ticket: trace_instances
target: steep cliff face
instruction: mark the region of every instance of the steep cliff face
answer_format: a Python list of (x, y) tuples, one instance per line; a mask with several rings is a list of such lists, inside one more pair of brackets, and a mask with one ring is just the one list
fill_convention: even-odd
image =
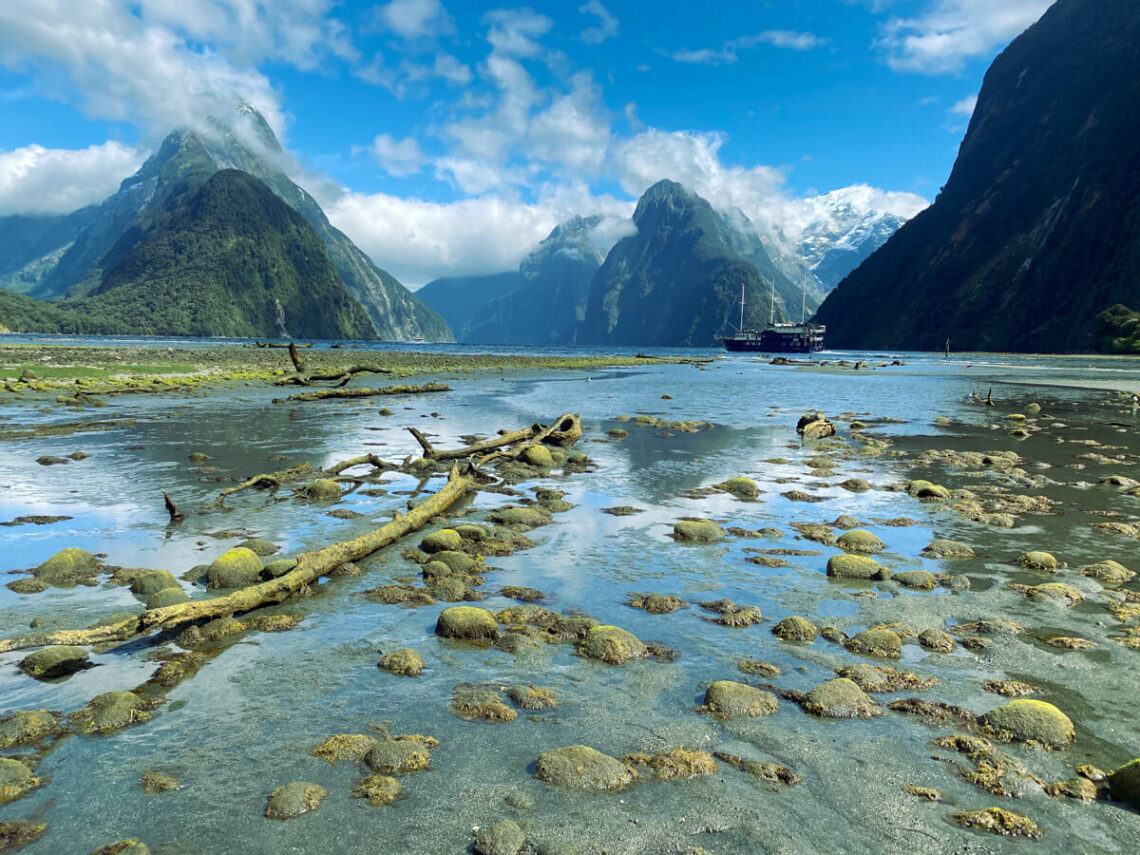
[[(730, 333), (739, 320), (741, 288), (745, 292), (746, 326), (767, 323), (771, 306), (771, 286), (740, 252), (746, 250), (736, 229), (705, 200), (672, 181), (661, 181), (649, 188), (639, 201), (633, 217), (638, 232), (621, 240), (612, 248), (592, 282), (580, 341), (599, 344), (677, 346), (703, 346), (715, 344), (717, 335)], [(782, 302), (777, 288), (776, 318), (784, 317)]]
[(830, 346), (847, 347), (938, 349), (949, 337), (952, 348), (1029, 351), (1080, 351), (1093, 347), (1099, 313), (1115, 304), (1140, 305), (1140, 79), (1140, 5), (1132, 0), (1060, 0), (1010, 45), (989, 68), (951, 176), (933, 205), (909, 222), (837, 287), (821, 307), (817, 318), (828, 325)]
[[(392, 276), (375, 265), (349, 238), (331, 225), (317, 202), (285, 174), (281, 147), (264, 119), (251, 108), (243, 108), (231, 123), (212, 122), (204, 131), (179, 130), (170, 134), (152, 157), (105, 202), (72, 215), (72, 221), (42, 219), (25, 227), (33, 230), (24, 244), (43, 248), (36, 263), (14, 258), (6, 264), (4, 243), (0, 241), (0, 273), (11, 268), (15, 279), (27, 283), (29, 294), (40, 299), (79, 298), (95, 292), (137, 239), (168, 208), (170, 193), (204, 183), (220, 170), (238, 170), (255, 177), (304, 218), (322, 239), (326, 253), (344, 286), (366, 311), (374, 331), (370, 337), (401, 341), (420, 335), (431, 341), (454, 341), (445, 320), (418, 300)], [(79, 216), (79, 228), (67, 228)]]
[(418, 297), (441, 314), (453, 329), (459, 341), (469, 343), (502, 343), (532, 345), (565, 345), (575, 342), (578, 327), (584, 319), (590, 284), (604, 257), (605, 243), (599, 243), (597, 232), (603, 221), (600, 216), (582, 217), (578, 216), (559, 224), (520, 264), (519, 271), (481, 276), (444, 278), (428, 283), (416, 293)]

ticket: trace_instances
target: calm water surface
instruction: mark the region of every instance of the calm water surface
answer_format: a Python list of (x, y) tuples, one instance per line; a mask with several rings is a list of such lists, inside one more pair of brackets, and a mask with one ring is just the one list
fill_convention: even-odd
[[(312, 505), (254, 492), (228, 501), (229, 509), (168, 528), (161, 489), (189, 508), (209, 502), (225, 482), (307, 461), (320, 466), (370, 451), (396, 462), (418, 449), (405, 426), (432, 432), (439, 447), (574, 411), (589, 429), (580, 447), (597, 465), (591, 472), (522, 484), (557, 486), (576, 507), (535, 532), (537, 548), (489, 562), (487, 609), (512, 604), (494, 593), (504, 583), (546, 591), (556, 610), (578, 610), (680, 651), (675, 662), (641, 661), (616, 668), (579, 658), (567, 644), (522, 657), (441, 642), (432, 631), (444, 604), (412, 610), (369, 603), (354, 592), (418, 574), (397, 544), (366, 561), (364, 577), (325, 582), (314, 597), (279, 607), (306, 617), (293, 632), (246, 635), (171, 693), (152, 721), (107, 738), (68, 738), (38, 769), (51, 783), (0, 810), (0, 820), (35, 815), (51, 826), (28, 854), (83, 852), (138, 835), (157, 853), (459, 853), (470, 847), (473, 828), (513, 817), (542, 852), (825, 852), (1136, 852), (1140, 816), (1119, 806), (1048, 798), (1037, 789), (1004, 802), (954, 777), (930, 744), (945, 733), (895, 713), (868, 721), (823, 721), (787, 702), (770, 718), (722, 723), (694, 713), (712, 679), (748, 679), (734, 667), (743, 656), (778, 664), (781, 688), (807, 690), (833, 676), (832, 668), (862, 660), (821, 639), (809, 646), (783, 644), (763, 624), (735, 631), (713, 624), (695, 602), (723, 597), (759, 606), (771, 622), (792, 614), (854, 630), (897, 619), (921, 629), (982, 617), (1007, 617), (1032, 631), (979, 653), (931, 654), (914, 644), (904, 647), (903, 666), (940, 679), (924, 696), (984, 712), (1003, 701), (980, 687), (988, 678), (1031, 679), (1078, 724), (1078, 742), (1065, 752), (1008, 749), (1044, 780), (1069, 779), (1080, 762), (1108, 769), (1139, 755), (1137, 667), (1139, 654), (1109, 640), (1118, 630), (1098, 584), (1069, 570), (1061, 579), (1084, 590), (1088, 602), (1068, 610), (1031, 603), (1005, 587), (1006, 581), (1042, 581), (1010, 565), (1026, 549), (1048, 549), (1072, 568), (1108, 557), (1140, 570), (1138, 542), (1091, 532), (1101, 510), (1135, 521), (1137, 499), (1095, 483), (1108, 474), (1135, 474), (1140, 417), (1108, 392), (1066, 384), (1129, 388), (1140, 382), (1140, 370), (1119, 359), (906, 356), (906, 365), (861, 372), (788, 369), (737, 356), (701, 371), (686, 365), (583, 372), (452, 377), (453, 392), (405, 399), (272, 405), (277, 390), (246, 386), (187, 397), (120, 397), (89, 418), (137, 418), (133, 429), (0, 443), (0, 521), (24, 514), (66, 514), (73, 518), (53, 525), (0, 528), (0, 571), (28, 569), (67, 545), (107, 554), (108, 564), (169, 569), (177, 576), (241, 541), (224, 530), (273, 539), (289, 555), (368, 531), (404, 505), (417, 480), (391, 472), (384, 497), (347, 496), (339, 505), (367, 516), (343, 521)], [(871, 429), (902, 449), (1014, 450), (1055, 483), (1016, 491), (1059, 499), (1058, 515), (1021, 517), (1014, 529), (989, 529), (891, 490), (853, 494), (833, 485), (855, 476), (881, 487), (918, 476), (959, 488), (988, 483), (983, 473), (916, 469), (908, 458), (852, 458), (824, 478), (811, 473), (793, 428), (800, 413), (811, 408), (897, 420)], [(784, 763), (805, 777), (801, 785), (773, 792), (725, 763), (713, 776), (680, 782), (648, 781), (618, 794), (569, 794), (533, 779), (534, 760), (544, 750), (577, 742), (617, 755), (684, 745)], [(880, 584), (875, 598), (827, 580), (823, 565), (836, 550), (798, 539), (789, 523), (831, 521), (841, 514), (856, 516), (887, 543), (891, 568), (952, 569), (919, 553), (934, 536), (973, 544), (980, 557), (952, 566), (972, 579), (972, 591), (916, 593)], [(403, 796), (394, 807), (376, 808), (350, 797), (361, 773), (351, 762), (334, 767), (308, 754), (319, 739), (379, 724), (440, 739), (430, 771), (402, 776)], [(94, 655), (99, 666), (56, 683), (38, 683), (17, 672), (18, 652), (0, 657), (1, 708), (74, 710), (98, 693), (141, 685), (156, 668), (141, 643)], [(140, 606), (127, 589), (106, 585), (21, 597), (0, 586), (0, 636), (21, 633), (36, 616), (52, 627), (79, 627)], [(466, 723), (447, 712), (451, 689), (461, 682), (535, 683), (555, 689), (560, 708), (507, 724)], [(1037, 820), (1046, 836), (1036, 844), (977, 835), (950, 824), (951, 812), (1000, 804)], [(691, 514), (746, 528), (777, 527), (785, 537), (685, 548), (668, 538), (672, 522)], [(283, 823), (262, 818), (268, 792), (297, 778), (320, 784), (331, 794), (317, 812)], [(714, 429), (678, 436), (632, 425), (624, 442), (600, 442), (622, 413), (713, 421)], [(375, 667), (381, 653), (408, 645), (421, 651), (429, 667), (419, 679), (396, 678)], [(677, 494), (745, 474), (766, 490), (758, 502)], [(674, 594), (693, 604), (671, 616), (654, 616), (622, 605), (631, 590)], [(747, 564), (745, 547), (819, 549), (787, 569)], [(76, 419), (59, 406), (6, 405), (1, 426)], [(1041, 403), (1040, 432), (1021, 442), (1011, 437), (1002, 416)], [(1119, 466), (1081, 462), (1077, 437), (1121, 447)], [(179, 775), (183, 790), (146, 797), (137, 782), (148, 768)], [(1035, 640), (1056, 631), (1097, 642), (1090, 651), (1060, 651)], [(936, 787), (947, 802), (925, 804), (899, 791), (904, 783)], [(40, 467), (35, 458), (79, 450), (91, 457), (65, 466)], [(483, 493), (473, 500), (473, 520), (506, 497)], [(992, 387), (997, 409), (967, 404), (968, 395)], [(825, 499), (811, 504), (782, 498), (793, 487)], [(217, 471), (199, 472), (186, 459), (199, 450)], [(600, 513), (614, 504), (645, 509), (627, 518)], [(902, 529), (873, 522), (899, 516), (919, 521)]]

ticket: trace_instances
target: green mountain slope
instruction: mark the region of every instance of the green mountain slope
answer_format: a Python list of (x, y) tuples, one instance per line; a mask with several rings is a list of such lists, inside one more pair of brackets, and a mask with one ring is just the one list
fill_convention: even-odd
[(1140, 307), (1140, 93), (1140, 5), (1133, 0), (1060, 0), (998, 56), (988, 71), (951, 176), (933, 205), (910, 221), (837, 287), (818, 312), (817, 319), (828, 325), (828, 344), (839, 347), (941, 349), (947, 337), (956, 350), (1087, 351), (1096, 343), (1098, 314), (1117, 303)]
[(238, 170), (222, 170), (200, 184), (192, 177), (168, 190), (168, 207), (128, 241), (130, 247), (109, 253), (118, 261), (89, 296), (47, 304), (14, 294), (0, 301), (0, 325), (22, 332), (32, 323), (38, 331), (156, 335), (358, 338), (372, 337), (372, 325), (360, 305), (344, 290), (315, 230), (257, 179)]
[[(755, 267), (735, 250), (740, 241), (733, 228), (705, 200), (672, 181), (661, 181), (649, 188), (639, 201), (633, 217), (638, 232), (617, 242), (592, 281), (580, 343), (667, 346), (714, 346), (717, 336), (731, 333), (739, 321), (741, 288), (745, 295), (745, 326), (768, 323), (771, 304), (771, 283), (763, 279)], [(777, 289), (775, 314), (778, 319), (786, 315)]]

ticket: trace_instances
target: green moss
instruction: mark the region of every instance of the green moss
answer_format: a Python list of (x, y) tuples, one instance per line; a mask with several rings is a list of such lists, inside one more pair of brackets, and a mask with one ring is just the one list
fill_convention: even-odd
[(899, 659), (901, 655), (901, 638), (897, 633), (889, 629), (877, 628), (862, 630), (843, 645), (850, 652), (883, 658)]
[(779, 702), (774, 694), (742, 683), (726, 680), (720, 680), (712, 683), (706, 691), (703, 704), (698, 711), (720, 718), (751, 717), (771, 715), (779, 710)]
[(536, 686), (531, 684), (511, 686), (507, 691), (507, 695), (516, 705), (525, 710), (536, 710), (551, 709), (557, 707), (557, 699), (553, 690)]
[(940, 653), (950, 653), (956, 648), (956, 642), (949, 634), (942, 630), (935, 628), (929, 628), (919, 633), (918, 640), (921, 646), (929, 650)]
[(153, 795), (175, 791), (182, 788), (181, 782), (174, 776), (154, 770), (146, 770), (139, 781), (144, 794)]
[(846, 554), (832, 556), (828, 561), (826, 571), (828, 576), (834, 578), (864, 580), (882, 580), (890, 577), (889, 571), (873, 559), (862, 555)]
[(1108, 776), (1109, 790), (1111, 797), (1115, 800), (1129, 805), (1136, 810), (1140, 810), (1140, 759), (1136, 759), (1121, 766)]
[(686, 780), (702, 776), (714, 774), (717, 770), (717, 765), (712, 755), (707, 752), (682, 747), (651, 754), (631, 754), (622, 758), (622, 762), (629, 766), (647, 766), (653, 773), (658, 780)]
[(1019, 559), (1018, 563), (1021, 568), (1041, 571), (1056, 572), (1059, 567), (1059, 563), (1057, 559), (1049, 553), (1041, 551), (1032, 551), (1024, 554)]
[(52, 585), (71, 585), (87, 581), (96, 575), (100, 567), (100, 560), (91, 553), (76, 547), (68, 547), (56, 553), (32, 571), (36, 578)]
[(365, 734), (336, 734), (323, 740), (310, 752), (312, 756), (325, 760), (334, 766), (340, 761), (361, 762), (370, 751), (378, 745), (378, 739)]
[(1043, 834), (1035, 822), (1024, 816), (996, 807), (955, 813), (952, 818), (960, 826), (997, 835), (1012, 837), (1040, 838)]
[(1072, 742), (1076, 736), (1072, 721), (1056, 707), (1043, 701), (1028, 699), (1018, 699), (992, 710), (982, 718), (989, 731), (999, 739), (1022, 742), (1033, 742), (1049, 748), (1063, 748)]
[(883, 714), (882, 709), (872, 701), (854, 681), (841, 677), (837, 677), (818, 686), (807, 693), (801, 702), (804, 710), (811, 714), (828, 718), (869, 718)]
[(425, 666), (423, 658), (416, 650), (409, 648), (402, 648), (382, 656), (378, 665), (380, 669), (397, 675), (409, 677), (417, 677), (421, 675)]
[(151, 855), (151, 851), (147, 845), (137, 838), (130, 838), (98, 848), (91, 853), (91, 855)]
[(18, 760), (0, 757), (0, 805), (19, 799), (42, 783), (41, 779), (34, 777), (28, 766)]
[(882, 540), (871, 532), (859, 529), (855, 529), (846, 532), (838, 538), (837, 545), (847, 553), (872, 554), (883, 551), (886, 547)]
[(270, 794), (265, 812), (267, 818), (284, 820), (293, 818), (317, 809), (329, 793), (318, 785), (302, 781), (295, 781), (278, 788)]
[(835, 669), (838, 676), (849, 679), (865, 692), (874, 693), (890, 693), (902, 691), (921, 691), (931, 687), (938, 682), (935, 678), (922, 677), (913, 673), (884, 666), (879, 666), (860, 663)]
[(206, 574), (208, 586), (215, 589), (230, 589), (248, 586), (258, 581), (263, 568), (261, 560), (254, 552), (243, 547), (235, 547), (220, 555), (209, 567)]
[(37, 679), (50, 679), (63, 677), (84, 669), (92, 667), (86, 651), (82, 648), (69, 646), (53, 646), (36, 651), (22, 659), (19, 664), (20, 670), (26, 674)]
[(741, 476), (728, 479), (728, 480), (715, 485), (718, 489), (746, 500), (754, 500), (760, 495), (761, 491), (756, 482), (749, 478)]
[(180, 589), (179, 581), (170, 573), (164, 570), (149, 570), (137, 575), (130, 584), (130, 589), (132, 593), (144, 599), (160, 591), (167, 589)]
[(368, 752), (364, 759), (367, 766), (375, 772), (383, 774), (394, 774), (420, 771), (430, 766), (431, 750), (439, 744), (434, 738), (417, 735), (404, 735), (382, 740)]
[(916, 590), (933, 591), (937, 586), (937, 577), (927, 570), (916, 569), (893, 573), (890, 579), (905, 587)]
[(315, 501), (329, 501), (339, 499), (341, 494), (340, 488), (336, 481), (326, 478), (320, 478), (311, 482), (303, 488), (302, 493), (305, 498)]
[(923, 549), (923, 553), (935, 558), (970, 558), (975, 557), (976, 553), (970, 546), (961, 542), (947, 539), (936, 539)]
[(146, 599), (145, 603), (148, 610), (154, 609), (163, 608), (188, 602), (190, 599), (189, 595), (180, 587), (172, 587), (159, 590)]
[(546, 525), (552, 521), (549, 513), (534, 507), (512, 506), (504, 506), (491, 513), (488, 518), (494, 523), (505, 526), (516, 526), (528, 528), (534, 528)]
[(785, 642), (810, 643), (818, 637), (818, 627), (804, 618), (797, 616), (791, 616), (782, 620), (773, 627), (772, 632), (776, 637)]
[(364, 799), (372, 806), (384, 806), (392, 804), (400, 794), (401, 786), (397, 780), (389, 776), (378, 774), (372, 774), (365, 777), (353, 793), (353, 797)]
[(655, 594), (630, 594), (629, 605), (635, 608), (641, 609), (651, 614), (658, 615), (670, 614), (684, 607), (684, 601), (674, 596)]
[(546, 469), (551, 468), (556, 464), (549, 449), (541, 445), (531, 445), (526, 448), (522, 455), (522, 459), (530, 466)]
[(40, 742), (60, 732), (62, 728), (57, 714), (41, 709), (17, 712), (0, 719), (0, 749), (30, 745)]
[(1117, 586), (1131, 581), (1136, 577), (1135, 573), (1114, 560), (1106, 560), (1085, 567), (1080, 571), (1082, 575), (1097, 579), (1103, 584)]
[(459, 606), (446, 609), (439, 616), (436, 627), (436, 634), (445, 638), (470, 641), (494, 641), (498, 635), (498, 625), (493, 614), (484, 609), (470, 606)]
[(149, 721), (155, 702), (145, 700), (132, 692), (122, 691), (113, 691), (96, 696), (85, 707), (71, 714), (70, 723), (73, 728), (81, 732), (103, 734), (110, 733), (138, 723)]
[(711, 520), (705, 519), (684, 519), (676, 522), (673, 529), (673, 538), (678, 542), (699, 544), (716, 542), (724, 539), (724, 531), (718, 524)]
[(584, 745), (573, 745), (543, 752), (536, 762), (536, 777), (547, 783), (572, 789), (587, 790), (608, 790), (621, 789), (634, 781), (636, 774), (627, 766), (615, 758)]
[(578, 648), (579, 653), (588, 658), (605, 662), (612, 665), (620, 665), (632, 659), (641, 658), (647, 655), (648, 649), (644, 643), (631, 633), (616, 626), (598, 625), (589, 629)]
[(239, 544), (239, 547), (248, 549), (260, 557), (272, 555), (280, 550), (280, 546), (264, 539), (250, 538)]
[(507, 723), (516, 720), (518, 713), (505, 703), (499, 691), (488, 687), (478, 687), (462, 684), (454, 690), (450, 707), (451, 712), (458, 717), (467, 720), (477, 720), (490, 722)]
[(420, 547), (427, 554), (448, 551), (458, 551), (462, 549), (463, 539), (459, 533), (453, 529), (442, 529), (426, 536), (421, 540)]

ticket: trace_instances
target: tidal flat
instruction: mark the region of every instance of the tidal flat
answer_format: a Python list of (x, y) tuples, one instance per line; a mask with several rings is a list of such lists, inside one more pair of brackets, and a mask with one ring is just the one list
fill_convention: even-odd
[[(528, 354), (452, 346), (415, 351), (301, 348), (299, 373), (284, 349), (141, 344), (48, 346), (32, 342), (0, 349), (0, 609), (0, 753), (5, 757), (0, 842), (28, 853), (90, 852), (135, 838), (152, 853), (243, 852), (604, 853), (1135, 851), (1140, 777), (1104, 777), (1140, 756), (1136, 670), (1140, 648), (1140, 416), (1130, 399), (1140, 368), (1114, 359), (842, 354), (825, 366), (778, 366), (750, 357), (574, 351)], [(404, 535), (351, 562), (325, 549), (380, 531)], [(404, 392), (298, 401), (301, 393), (398, 387)]]

